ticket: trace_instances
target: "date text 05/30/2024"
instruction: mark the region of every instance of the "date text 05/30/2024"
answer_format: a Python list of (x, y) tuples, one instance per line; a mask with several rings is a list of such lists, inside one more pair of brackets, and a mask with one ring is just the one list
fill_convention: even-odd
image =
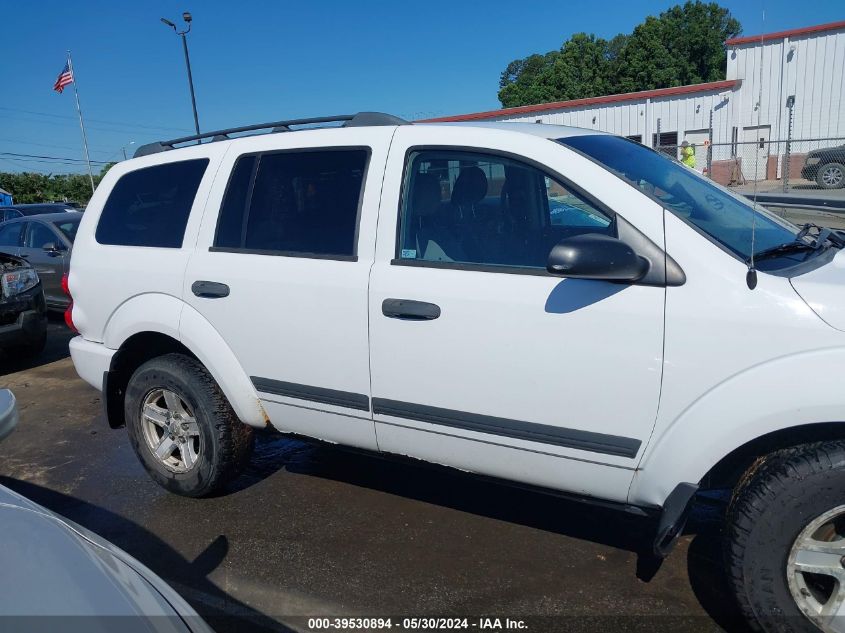
[(461, 618), (437, 617), (406, 617), (402, 618), (380, 617), (346, 617), (340, 618), (322, 617), (308, 618), (307, 628), (312, 631), (329, 630), (377, 630), (381, 629), (416, 630), (488, 630), (492, 631), (503, 630), (524, 630), (528, 628), (524, 620), (519, 619), (492, 617)]

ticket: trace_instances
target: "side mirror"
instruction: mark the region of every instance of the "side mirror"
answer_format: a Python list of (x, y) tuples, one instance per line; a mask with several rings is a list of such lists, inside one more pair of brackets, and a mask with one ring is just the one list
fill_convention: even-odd
[(621, 282), (634, 282), (642, 278), (648, 272), (650, 265), (648, 260), (640, 256), (626, 243), (616, 238), (600, 234), (584, 234), (561, 240), (552, 250), (548, 258), (547, 269), (550, 273), (564, 277)]
[(54, 256), (60, 255), (62, 251), (55, 242), (50, 242), (43, 245), (43, 250), (47, 253)]
[(13, 431), (17, 424), (18, 420), (18, 412), (14, 395), (9, 389), (0, 389), (0, 442)]

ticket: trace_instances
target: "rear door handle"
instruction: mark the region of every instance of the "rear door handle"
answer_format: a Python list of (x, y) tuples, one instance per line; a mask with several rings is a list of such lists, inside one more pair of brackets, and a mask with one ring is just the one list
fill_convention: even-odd
[(383, 314), (388, 317), (409, 320), (430, 320), (437, 319), (441, 313), (440, 307), (436, 304), (412, 300), (389, 298), (383, 301), (382, 308)]
[(203, 298), (220, 298), (227, 297), (230, 292), (228, 285), (218, 282), (200, 280), (193, 282), (191, 289), (194, 295)]

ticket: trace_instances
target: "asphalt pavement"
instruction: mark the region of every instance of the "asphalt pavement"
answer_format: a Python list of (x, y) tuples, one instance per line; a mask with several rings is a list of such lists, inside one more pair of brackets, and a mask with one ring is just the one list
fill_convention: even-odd
[(480, 617), (522, 619), (532, 631), (607, 630), (743, 630), (719, 567), (718, 503), (702, 505), (671, 556), (659, 566), (647, 553), (652, 525), (637, 517), (481, 480), (447, 469), (410, 462), (398, 462), (267, 433), (259, 436), (250, 470), (218, 497), (196, 500), (171, 495), (150, 481), (131, 449), (125, 429), (110, 430), (101, 411), (100, 393), (77, 378), (66, 348), (71, 335), (57, 318), (50, 325), (48, 348), (38, 361), (19, 367), (0, 357), (0, 386), (14, 390), (22, 413), (19, 428), (0, 445), (0, 482), (114, 542), (168, 581), (218, 630), (309, 630), (307, 616), (469, 617), (471, 624), (483, 625)]

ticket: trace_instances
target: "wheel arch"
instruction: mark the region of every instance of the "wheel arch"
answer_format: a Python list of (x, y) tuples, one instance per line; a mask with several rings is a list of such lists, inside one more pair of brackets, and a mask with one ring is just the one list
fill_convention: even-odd
[(700, 480), (701, 489), (734, 488), (743, 476), (760, 458), (779, 450), (793, 447), (803, 444), (844, 439), (845, 435), (845, 421), (825, 422), (811, 424), (802, 424), (776, 430), (751, 440), (729, 452), (713, 465)]
[(795, 444), (824, 439), (845, 438), (845, 400), (842, 396), (838, 368), (845, 365), (845, 347), (829, 347), (781, 357), (755, 366), (737, 374), (702, 395), (661, 430), (660, 425), (635, 474), (629, 493), (628, 503), (661, 505), (678, 483), (699, 484), (726, 478), (728, 473), (744, 465), (746, 469), (759, 455)]
[[(158, 301), (159, 307), (167, 308), (159, 318), (135, 319), (132, 327), (108, 329), (107, 346), (116, 350), (103, 383), (104, 402), (109, 424), (114, 428), (125, 425), (123, 402), (127, 383), (135, 370), (148, 360), (167, 353), (180, 353), (196, 359), (206, 368), (218, 384), (240, 420), (251, 427), (264, 428), (269, 424), (269, 419), (248, 376), (229, 347), (220, 335), (200, 313), (180, 301), (176, 312), (173, 297), (168, 297), (163, 301)], [(118, 336), (115, 330), (121, 331), (122, 336)]]
[(124, 407), (124, 399), (128, 382), (134, 372), (148, 360), (170, 353), (178, 353), (197, 358), (193, 352), (172, 336), (158, 331), (146, 330), (131, 335), (121, 343), (111, 359), (110, 365), (103, 382), (103, 395), (106, 414), (109, 425), (113, 428), (125, 426)]

